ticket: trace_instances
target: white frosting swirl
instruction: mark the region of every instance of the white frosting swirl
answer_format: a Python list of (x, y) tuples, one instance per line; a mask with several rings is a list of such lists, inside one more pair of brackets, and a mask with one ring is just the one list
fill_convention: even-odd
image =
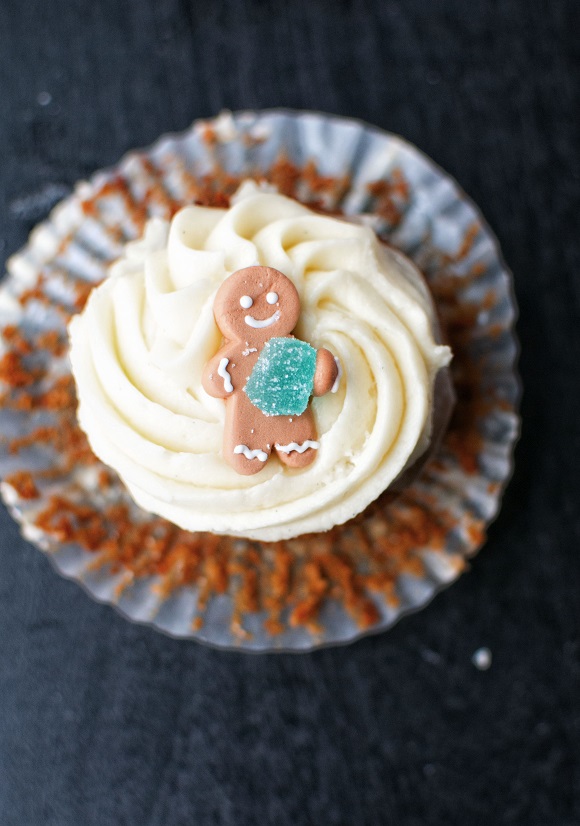
[[(359, 513), (415, 461), (430, 443), (434, 376), (450, 360), (450, 349), (435, 342), (432, 303), (420, 276), (404, 256), (380, 244), (370, 228), (314, 213), (289, 198), (262, 191), (250, 182), (243, 185), (228, 210), (195, 206), (183, 208), (169, 224), (156, 218), (149, 222), (143, 239), (127, 246), (124, 257), (111, 268), (110, 276), (92, 293), (83, 313), (71, 321), (71, 360), (79, 398), (79, 420), (97, 456), (119, 473), (138, 504), (186, 529), (230, 534), (269, 541), (327, 529)], [(272, 456), (259, 474), (241, 477), (221, 457), (225, 402), (208, 396), (201, 386), (202, 368), (219, 348), (222, 338), (213, 318), (213, 299), (220, 284), (231, 272), (257, 263), (279, 269), (295, 283), (302, 301), (302, 315), (296, 334), (317, 348), (326, 347), (339, 359), (343, 373), (337, 391), (313, 400), (320, 445), (315, 461), (303, 470), (288, 469)]]

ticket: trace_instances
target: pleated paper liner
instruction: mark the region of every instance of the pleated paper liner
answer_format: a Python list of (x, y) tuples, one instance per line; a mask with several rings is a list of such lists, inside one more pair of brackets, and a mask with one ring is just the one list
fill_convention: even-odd
[[(270, 111), (221, 115), (213, 121), (199, 122), (183, 134), (163, 137), (152, 148), (127, 155), (116, 168), (101, 172), (75, 189), (30, 236), (28, 245), (8, 262), (8, 274), (0, 289), (2, 408), (0, 412), (2, 495), (26, 538), (46, 552), (62, 574), (83, 584), (94, 598), (113, 604), (130, 620), (147, 623), (169, 634), (242, 650), (308, 650), (316, 646), (348, 642), (365, 633), (386, 629), (404, 614), (426, 605), (436, 592), (456, 579), (485, 540), (486, 528), (499, 509), (502, 492), (512, 470), (512, 454), (518, 431), (519, 384), (515, 367), (517, 348), (513, 328), (516, 311), (511, 281), (494, 238), (474, 206), (450, 177), (406, 141), (356, 121), (307, 112)], [(416, 480), (397, 498), (387, 492), (356, 519), (331, 531), (274, 544), (185, 532), (135, 506), (117, 477), (94, 457), (76, 422), (74, 385), (67, 356), (66, 325), (128, 241), (139, 237), (149, 216), (171, 217), (182, 205), (194, 202), (225, 207), (242, 179), (250, 177), (275, 183), (280, 191), (316, 208), (367, 221), (382, 239), (405, 252), (425, 273), (454, 356), (452, 373), (458, 403), (444, 442)]]

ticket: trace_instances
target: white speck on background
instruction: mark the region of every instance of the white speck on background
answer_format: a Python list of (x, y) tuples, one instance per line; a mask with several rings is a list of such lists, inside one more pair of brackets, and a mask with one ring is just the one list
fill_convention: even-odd
[(484, 671), (489, 669), (492, 663), (492, 654), (489, 648), (483, 647), (475, 651), (472, 657), (472, 664), (479, 670)]
[(422, 649), (421, 654), (423, 660), (433, 665), (437, 665), (441, 663), (441, 655), (436, 652), (429, 649)]
[(52, 101), (52, 96), (48, 91), (43, 91), (38, 94), (37, 99), (38, 104), (42, 106), (48, 106)]

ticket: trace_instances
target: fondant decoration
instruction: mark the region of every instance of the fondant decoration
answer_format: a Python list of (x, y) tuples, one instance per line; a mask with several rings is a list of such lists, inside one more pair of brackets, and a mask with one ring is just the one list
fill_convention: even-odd
[(316, 349), (291, 335), (300, 315), (300, 300), (295, 286), (284, 274), (270, 267), (253, 266), (235, 272), (223, 282), (217, 293), (214, 304), (214, 317), (225, 339), (221, 349), (206, 366), (202, 378), (204, 388), (211, 396), (223, 399), (226, 407), (223, 449), (225, 459), (240, 474), (248, 475), (261, 471), (273, 450), (282, 463), (293, 468), (304, 468), (314, 460), (319, 445), (313, 413), (308, 403), (311, 395), (320, 396), (332, 391), (339, 380), (339, 362), (326, 348)]

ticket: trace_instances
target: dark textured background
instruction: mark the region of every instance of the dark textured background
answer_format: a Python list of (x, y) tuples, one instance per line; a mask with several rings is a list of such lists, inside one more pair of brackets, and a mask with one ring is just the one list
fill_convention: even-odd
[[(504, 824), (576, 826), (580, 823), (580, 519), (578, 503), (580, 314), (579, 173), (580, 134), (579, 5), (576, 1), (403, 0), (256, 2), (133, 0), (76, 3), (69, 0), (1, 0), (0, 5), (0, 254), (3, 259), (23, 244), (30, 229), (75, 181), (167, 131), (185, 128), (196, 117), (215, 114), (222, 108), (290, 106), (357, 116), (408, 137), (456, 177), (481, 208), (497, 233), (514, 275), (521, 316), (524, 431), (517, 452), (517, 470), (488, 542), (469, 573), (425, 610), (383, 635), (342, 648), (298, 656), (243, 656), (167, 639), (151, 630), (131, 625), (56, 575), (43, 555), (24, 542), (6, 512), (0, 512), (0, 825), (5, 826), (121, 826), (363, 824)], [(494, 653), (490, 670), (477, 671), (470, 657), (483, 644)]]

